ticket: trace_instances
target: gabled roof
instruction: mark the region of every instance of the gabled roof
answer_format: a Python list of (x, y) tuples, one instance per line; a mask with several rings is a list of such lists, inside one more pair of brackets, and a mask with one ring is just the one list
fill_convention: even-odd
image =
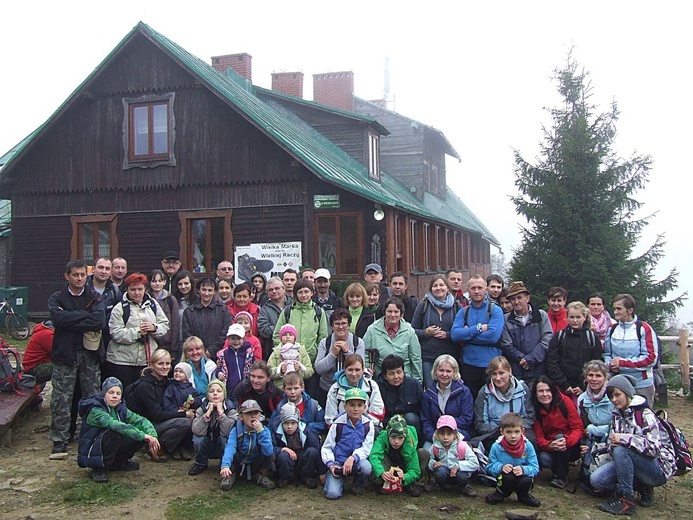
[[(260, 99), (256, 94), (257, 87), (231, 71), (222, 73), (140, 21), (81, 85), (68, 98), (45, 123), (7, 154), (11, 155), (6, 164), (2, 178), (11, 171), (13, 163), (30, 149), (37, 139), (74, 101), (131, 40), (139, 35), (143, 35), (239, 114), (270, 138), (318, 177), (325, 181), (370, 200), (433, 220), (447, 223), (480, 234), (492, 243), (498, 245), (497, 241), (469, 210), (462, 204), (456, 208), (441, 200), (445, 207), (442, 211), (428, 207), (411, 194), (405, 187), (386, 172), (381, 172), (381, 183), (371, 180), (365, 167), (329, 140), (276, 101)], [(371, 119), (346, 112), (350, 118), (359, 118), (372, 123)]]
[(449, 155), (459, 160), (462, 160), (460, 156), (446, 137), (443, 132), (431, 126), (403, 115), (397, 112), (392, 111), (386, 108), (354, 95), (354, 98), (373, 107), (373, 108), (382, 112), (387, 112), (393, 116), (409, 122), (410, 124), (418, 126), (422, 128), (426, 131), (432, 133), (441, 139), (445, 148), (445, 152)]

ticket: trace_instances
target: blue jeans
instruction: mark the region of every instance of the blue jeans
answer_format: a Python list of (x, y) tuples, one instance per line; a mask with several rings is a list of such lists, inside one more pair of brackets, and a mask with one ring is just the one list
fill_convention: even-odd
[(598, 491), (607, 493), (616, 490), (617, 496), (633, 496), (633, 488), (635, 479), (646, 486), (656, 487), (666, 484), (666, 479), (656, 460), (645, 456), (631, 449), (622, 446), (618, 446), (613, 449), (613, 461), (598, 468), (590, 475), (590, 484)]
[[(580, 446), (579, 444), (564, 451), (538, 451), (540, 468), (545, 469), (550, 469), (556, 478), (567, 480), (569, 471), (569, 462), (580, 459)], [(564, 438), (564, 434), (556, 434), (554, 439)]]
[[(326, 481), (324, 487), (324, 493), (326, 498), (334, 500), (339, 498), (342, 496), (345, 477), (335, 477), (329, 469), (328, 470), (326, 476)], [(372, 467), (370, 463), (367, 459), (362, 459), (352, 467), (352, 473), (354, 481), (353, 486), (364, 486), (367, 482), (372, 472)]]
[(450, 468), (443, 466), (433, 470), (436, 484), (443, 490), (447, 484), (456, 485), (461, 489), (467, 486), (472, 475), (472, 472), (458, 470), (454, 477), (450, 477)]
[(209, 458), (216, 459), (221, 459), (228, 439), (226, 436), (218, 436), (215, 442), (212, 442), (211, 438), (207, 436), (203, 436), (193, 435), (193, 442), (195, 453), (195, 463), (203, 466), (207, 466)]

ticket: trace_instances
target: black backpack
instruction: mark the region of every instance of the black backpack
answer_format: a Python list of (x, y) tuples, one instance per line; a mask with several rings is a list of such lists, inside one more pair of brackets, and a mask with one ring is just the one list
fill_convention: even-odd
[[(123, 312), (122, 316), (124, 325), (127, 325), (131, 312), (131, 304), (127, 299), (122, 301)], [(157, 305), (155, 299), (149, 296), (150, 306), (156, 317), (157, 311)], [(172, 309), (172, 303), (169, 299), (169, 305)]]

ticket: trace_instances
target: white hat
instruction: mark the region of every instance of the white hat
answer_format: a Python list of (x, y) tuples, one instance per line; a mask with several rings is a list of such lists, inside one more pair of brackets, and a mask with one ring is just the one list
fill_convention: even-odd
[(226, 336), (230, 336), (234, 335), (244, 339), (245, 335), (245, 329), (243, 325), (239, 324), (232, 324), (229, 328)]
[(323, 278), (329, 280), (331, 279), (331, 275), (328, 269), (322, 268), (318, 269), (314, 272), (314, 279)]

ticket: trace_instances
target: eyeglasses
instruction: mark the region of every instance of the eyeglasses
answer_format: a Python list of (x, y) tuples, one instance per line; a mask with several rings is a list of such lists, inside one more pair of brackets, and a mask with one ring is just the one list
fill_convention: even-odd
[(168, 265), (174, 265), (180, 263), (180, 260), (171, 259), (169, 260), (165, 260), (162, 262)]
[(348, 327), (349, 325), (349, 323), (345, 321), (346, 322), (336, 322), (332, 324), (333, 328), (341, 328)]

